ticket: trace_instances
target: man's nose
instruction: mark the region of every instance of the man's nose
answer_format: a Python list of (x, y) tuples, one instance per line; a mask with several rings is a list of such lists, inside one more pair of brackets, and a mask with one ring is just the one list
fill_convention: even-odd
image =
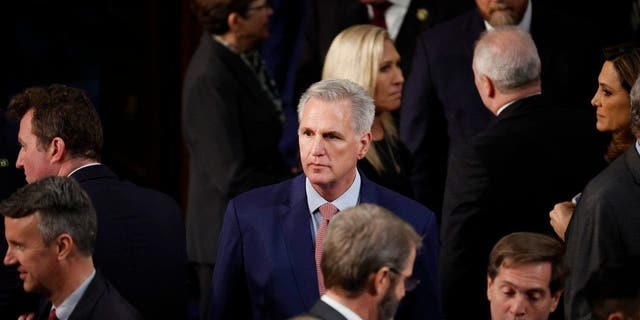
[(527, 299), (524, 295), (520, 295), (518, 294), (513, 300), (511, 306), (511, 311), (514, 315), (519, 316), (526, 314), (526, 311), (528, 303)]
[(322, 136), (319, 135), (313, 138), (312, 154), (317, 156), (318, 155), (323, 155), (324, 153), (324, 142)]
[(16, 168), (21, 169), (23, 168), (23, 151), (24, 150), (20, 149), (18, 156), (16, 160), (16, 165), (15, 163)]
[(12, 253), (11, 248), (8, 248), (3, 260), (3, 263), (8, 266), (16, 264), (16, 260)]

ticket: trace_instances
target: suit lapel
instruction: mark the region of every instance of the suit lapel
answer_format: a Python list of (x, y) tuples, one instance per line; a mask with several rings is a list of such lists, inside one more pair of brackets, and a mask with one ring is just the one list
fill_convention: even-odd
[(293, 179), (291, 186), (289, 207), (280, 212), (280, 221), (283, 228), (285, 243), (296, 283), (297, 288), (304, 304), (304, 309), (309, 310), (319, 298), (319, 290), (317, 284), (317, 278), (315, 266), (314, 245), (310, 232), (310, 218), (305, 189), (305, 176), (301, 175)]
[(636, 149), (635, 143), (633, 143), (631, 147), (626, 152), (624, 155), (625, 159), (625, 163), (628, 169), (631, 173), (636, 184), (640, 186), (640, 156)]

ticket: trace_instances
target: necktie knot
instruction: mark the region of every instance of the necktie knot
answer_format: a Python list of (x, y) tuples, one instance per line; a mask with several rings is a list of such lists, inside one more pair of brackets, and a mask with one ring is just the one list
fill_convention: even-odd
[(55, 308), (52, 308), (49, 314), (48, 319), (49, 320), (58, 320), (57, 316), (55, 312)]
[(384, 1), (380, 2), (371, 4), (373, 11), (373, 15), (371, 23), (379, 27), (386, 29), (386, 23), (385, 14), (387, 10), (392, 4), (388, 1)]
[(331, 203), (325, 203), (319, 207), (319, 210), (323, 218), (323, 220), (331, 220), (335, 215), (338, 211), (337, 207), (336, 207)]

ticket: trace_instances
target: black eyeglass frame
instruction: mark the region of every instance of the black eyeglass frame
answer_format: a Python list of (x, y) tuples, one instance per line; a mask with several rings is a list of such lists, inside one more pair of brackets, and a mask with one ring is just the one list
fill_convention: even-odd
[(412, 276), (407, 277), (403, 275), (400, 271), (392, 267), (389, 267), (389, 270), (397, 275), (405, 277), (404, 282), (405, 288), (405, 292), (409, 292), (414, 290), (420, 283), (420, 279), (417, 278), (412, 275)]

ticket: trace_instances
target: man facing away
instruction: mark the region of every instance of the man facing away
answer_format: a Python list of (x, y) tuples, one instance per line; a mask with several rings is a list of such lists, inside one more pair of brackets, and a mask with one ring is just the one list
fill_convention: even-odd
[(8, 249), (4, 258), (4, 264), (17, 266), (25, 291), (41, 293), (45, 298), (34, 318), (38, 319), (142, 319), (138, 313), (94, 267), (92, 256), (97, 230), (96, 213), (89, 198), (76, 181), (66, 177), (48, 177), (20, 189), (10, 197), (0, 203), (0, 212), (4, 215), (5, 233), (8, 244)]
[(186, 317), (186, 298), (185, 287), (186, 249), (184, 227), (180, 210), (173, 199), (156, 191), (146, 189), (120, 179), (106, 166), (100, 163), (103, 135), (100, 119), (89, 99), (82, 90), (67, 86), (55, 84), (47, 87), (32, 87), (26, 89), (12, 98), (8, 110), (20, 119), (18, 139), (21, 146), (16, 163), (17, 167), (24, 170), (27, 182), (31, 183), (48, 176), (69, 176), (77, 180), (90, 197), (98, 215), (98, 233), (93, 257), (96, 265), (130, 303), (136, 307), (145, 318), (167, 318), (182, 319)]
[(230, 201), (223, 223), (212, 284), (211, 319), (283, 319), (307, 312), (323, 293), (322, 274), (319, 265), (322, 254), (320, 250), (327, 226), (333, 215), (362, 203), (372, 203), (386, 208), (411, 225), (422, 237), (422, 248), (417, 255), (413, 273), (422, 283), (402, 300), (397, 314), (397, 318), (440, 318), (439, 301), (437, 294), (437, 224), (432, 212), (415, 201), (372, 183), (356, 170), (357, 161), (365, 155), (371, 141), (370, 130), (374, 115), (373, 101), (363, 88), (348, 80), (325, 80), (312, 85), (302, 97), (298, 107), (300, 156), (304, 174), (275, 185), (259, 188), (240, 195)]
[(370, 204), (362, 204), (346, 210), (332, 220), (325, 239), (321, 264), (326, 292), (312, 308), (309, 315), (325, 320), (344, 320), (358, 317), (364, 320), (392, 319), (399, 304), (406, 291), (411, 291), (420, 282), (412, 276), (413, 264), (415, 260), (416, 251), (420, 249), (421, 239), (411, 226), (384, 208)]
[[(540, 76), (540, 58), (530, 34), (516, 26), (505, 26), (484, 33), (476, 44), (472, 66), (477, 90), (486, 107), (495, 117), (487, 129), (472, 139), (467, 145), (451, 153), (445, 191), (441, 233), (441, 281), (443, 308), (447, 319), (466, 319), (488, 313), (488, 306), (484, 299), (484, 269), (491, 248), (498, 239), (510, 233), (523, 231), (553, 234), (547, 213), (557, 199), (568, 198), (579, 192), (585, 183), (599, 171), (604, 163), (601, 156), (601, 149), (594, 146), (598, 140), (593, 114), (585, 110), (569, 109), (549, 103), (544, 98)], [(467, 301), (466, 308), (459, 308), (459, 301)]]
[(491, 252), (487, 272), (487, 296), (490, 302), (491, 316), (492, 320), (513, 319), (528, 319), (545, 320), (557, 308), (567, 272), (564, 262), (564, 247), (560, 242), (546, 235), (526, 232), (518, 232), (507, 235), (498, 241)]

